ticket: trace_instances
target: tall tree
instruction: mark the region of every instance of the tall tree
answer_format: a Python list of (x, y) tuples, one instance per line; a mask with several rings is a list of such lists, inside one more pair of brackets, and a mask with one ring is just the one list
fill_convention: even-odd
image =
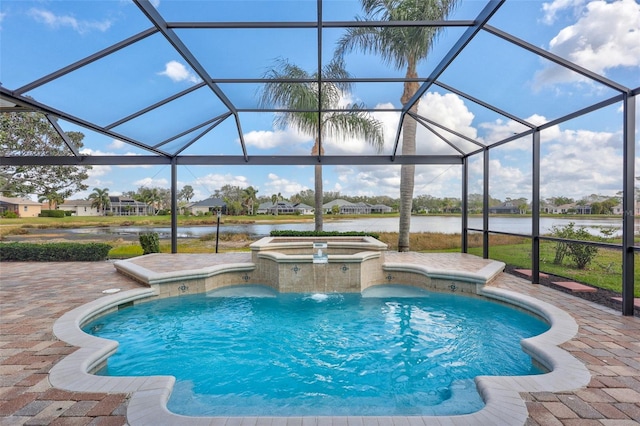
[[(34, 113), (6, 113), (0, 114), (0, 156), (53, 156), (72, 155), (64, 141), (42, 114)], [(82, 182), (87, 179), (90, 166), (12, 166), (0, 165), (0, 193), (4, 195), (52, 194), (56, 193), (63, 198), (67, 198), (73, 194), (89, 187)], [(82, 147), (84, 135), (79, 132), (67, 132), (66, 134), (71, 143), (78, 149)]]
[(93, 192), (89, 195), (89, 199), (92, 200), (91, 207), (96, 207), (104, 216), (106, 208), (110, 205), (110, 200), (108, 192), (110, 188), (99, 188), (97, 187), (93, 189)]
[(178, 199), (183, 199), (187, 201), (187, 204), (194, 196), (194, 192), (193, 187), (189, 185), (185, 185), (180, 191), (178, 195)]
[(134, 198), (138, 201), (143, 202), (152, 207), (157, 215), (163, 201), (163, 197), (159, 188), (154, 188), (140, 187), (138, 190), (138, 195)]
[(64, 202), (64, 198), (59, 194), (56, 191), (50, 192), (49, 191), (45, 193), (38, 196), (38, 202), (42, 203), (46, 201), (47, 201), (49, 209), (50, 210), (52, 209), (53, 205), (57, 206), (62, 203)]
[[(417, 64), (426, 58), (434, 40), (441, 28), (433, 27), (352, 27), (347, 29), (345, 34), (338, 42), (336, 56), (342, 57), (347, 53), (357, 49), (367, 53), (379, 55), (383, 61), (399, 70), (406, 69), (406, 79), (414, 79), (418, 77)], [(365, 16), (357, 20), (412, 21), (424, 21), (444, 19), (454, 8), (456, 0), (361, 0), (362, 6)], [(401, 169), (399, 237), (398, 251), (409, 251), (409, 235), (415, 174), (415, 165), (402, 164)], [(402, 128), (402, 155), (412, 155), (416, 154), (416, 133), (417, 123), (408, 113), (404, 118)], [(401, 102), (405, 106), (420, 88), (420, 82), (414, 81), (405, 81)], [(419, 100), (410, 106), (410, 112), (417, 113)]]
[(563, 196), (559, 196), (555, 197), (552, 197), (547, 200), (552, 204), (556, 206), (573, 203), (574, 199), (569, 197)]
[[(341, 80), (349, 77), (340, 59), (334, 59), (321, 70), (323, 79), (333, 80), (333, 82), (324, 81), (318, 86), (318, 72), (310, 74), (299, 67), (284, 60), (277, 61), (274, 67), (268, 70), (265, 77), (274, 81), (265, 83), (260, 101), (262, 106), (273, 106), (289, 110), (276, 115), (275, 124), (281, 128), (292, 127), (314, 138), (314, 143), (310, 155), (322, 155), (321, 138), (328, 137), (361, 137), (381, 151), (384, 142), (382, 124), (365, 111), (363, 104), (353, 104), (343, 108), (340, 104), (342, 94), (350, 89), (350, 84)], [(315, 205), (314, 214), (316, 231), (321, 231), (323, 226), (322, 198), (323, 194), (322, 166), (317, 164), (314, 171), (315, 187)], [(319, 107), (334, 111), (318, 114), (317, 109)]]
[(296, 194), (295, 194), (290, 198), (291, 200), (299, 203), (303, 203), (311, 206), (312, 204), (313, 206), (315, 198), (314, 191), (311, 189), (307, 189), (300, 191)]
[(258, 191), (252, 185), (244, 189), (244, 197), (243, 204), (247, 207), (248, 215), (254, 215), (254, 207), (257, 201), (257, 195)]

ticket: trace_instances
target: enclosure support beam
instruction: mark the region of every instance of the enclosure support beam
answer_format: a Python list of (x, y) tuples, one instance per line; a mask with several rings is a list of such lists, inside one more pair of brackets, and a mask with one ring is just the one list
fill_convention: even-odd
[[(171, 165), (171, 157), (143, 155), (127, 156), (95, 156), (6, 156), (0, 157), (0, 164), (8, 166), (35, 165), (73, 165), (77, 166), (94, 165)], [(316, 156), (307, 155), (289, 156), (285, 155), (271, 156), (250, 156), (247, 162), (244, 156), (222, 155), (211, 156), (203, 155), (176, 156), (178, 165), (233, 165), (252, 166), (279, 165), (288, 166), (317, 165), (317, 160)], [(324, 165), (378, 165), (385, 166), (399, 164), (411, 164), (422, 165), (426, 164), (439, 165), (462, 165), (462, 160), (461, 156), (447, 155), (432, 155), (398, 156), (392, 160), (389, 156), (377, 155), (366, 156), (344, 155), (322, 156)]]
[(625, 94), (623, 104), (623, 223), (623, 257), (622, 262), (623, 272), (622, 295), (622, 314), (626, 316), (634, 316), (634, 252), (633, 248), (634, 244), (634, 231), (635, 205), (634, 201), (635, 181), (635, 117), (636, 111), (635, 96), (629, 94)]
[(532, 227), (532, 254), (531, 258), (532, 266), (532, 284), (539, 284), (540, 274), (540, 186), (540, 162), (541, 158), (540, 143), (540, 131), (536, 130), (533, 134), (532, 143)]
[(461, 236), (462, 240), (461, 241), (462, 252), (467, 254), (468, 250), (468, 168), (469, 158), (464, 156), (462, 166), (462, 183), (461, 187), (462, 191), (461, 196), (461, 211), (462, 209)]
[(54, 129), (62, 139), (74, 156), (76, 157), (80, 156), (80, 155), (76, 146), (69, 138), (68, 136), (62, 129), (59, 125), (56, 117), (49, 114), (45, 114), (46, 119), (47, 119)]
[(484, 154), (483, 165), (483, 235), (483, 258), (488, 259), (489, 257), (489, 201), (490, 197), (489, 190), (489, 148), (485, 148), (483, 154)]
[(177, 226), (178, 214), (177, 191), (177, 158), (173, 157), (171, 160), (171, 253), (178, 253), (177, 244)]

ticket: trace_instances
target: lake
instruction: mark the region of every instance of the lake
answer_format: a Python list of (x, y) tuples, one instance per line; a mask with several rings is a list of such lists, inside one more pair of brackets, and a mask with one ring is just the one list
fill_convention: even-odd
[[(378, 218), (371, 218), (336, 220), (324, 220), (324, 231), (394, 232), (398, 232), (399, 217), (386, 217), (382, 216)], [(621, 235), (622, 223), (622, 217), (614, 218), (581, 219), (564, 217), (544, 217), (540, 219), (540, 230), (542, 234), (548, 234), (554, 226), (564, 226), (572, 222), (578, 226), (583, 226), (594, 235), (600, 235), (600, 229), (615, 229), (614, 235)], [(247, 233), (253, 238), (268, 236), (272, 230), (285, 230), (310, 231), (314, 229), (313, 221), (308, 223), (220, 224), (220, 233)], [(413, 216), (411, 222), (411, 233), (428, 232), (436, 232), (454, 234), (461, 232), (461, 218), (453, 216)], [(142, 232), (157, 232), (162, 237), (166, 238), (170, 236), (170, 227), (141, 227), (131, 226), (123, 227), (81, 228), (67, 230), (74, 233), (108, 234), (125, 236), (130, 235), (136, 235)], [(489, 229), (493, 231), (531, 235), (531, 219), (527, 217), (489, 217)], [(216, 232), (216, 226), (178, 226), (178, 238), (195, 238)], [(470, 228), (482, 229), (482, 217), (471, 217), (468, 222)], [(640, 220), (636, 219), (634, 234), (640, 234)]]

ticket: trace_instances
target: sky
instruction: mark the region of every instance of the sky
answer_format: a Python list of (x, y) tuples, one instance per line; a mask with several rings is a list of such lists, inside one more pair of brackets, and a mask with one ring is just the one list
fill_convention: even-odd
[[(138, 7), (127, 1), (49, 1), (3, 0), (0, 4), (0, 81), (5, 88), (15, 89), (150, 27)], [(599, 1), (575, 0), (529, 1), (507, 0), (488, 24), (630, 88), (640, 87), (640, 3), (634, 0)], [(558, 66), (486, 32), (481, 32), (437, 80), (531, 123), (542, 124), (614, 96), (616, 91)], [(160, 35), (153, 35), (108, 57), (26, 93), (39, 101), (105, 126), (165, 98), (202, 82), (186, 62)], [(578, 199), (591, 194), (612, 196), (622, 189), (622, 110), (620, 102), (542, 131), (541, 197), (565, 196)], [(198, 30), (175, 30), (213, 79), (260, 78), (278, 58), (286, 59), (312, 73), (317, 65), (316, 30)], [(264, 197), (279, 193), (286, 197), (313, 187), (313, 166), (179, 166), (178, 188), (191, 184), (199, 201), (224, 185), (254, 186)], [(156, 0), (152, 3), (168, 21), (246, 21), (268, 19), (283, 21), (316, 20), (316, 1), (182, 1)], [(419, 102), (419, 114), (482, 143), (496, 142), (524, 130), (523, 125), (440, 87), (432, 86)], [(116, 131), (152, 145), (228, 111), (222, 102), (205, 87), (163, 107), (116, 127)], [(531, 141), (529, 137), (490, 150), (490, 196), (501, 199), (523, 197), (531, 201)], [(274, 114), (244, 112), (240, 114), (243, 135), (249, 155), (309, 155), (314, 139), (294, 129), (274, 127)], [(324, 190), (350, 195), (386, 195), (399, 198), (400, 166), (324, 166)], [(170, 166), (94, 166), (86, 183), (90, 188), (72, 198), (86, 198), (94, 187), (107, 188), (112, 196), (142, 187), (170, 187)], [(342, 94), (341, 106), (359, 102), (378, 110), (371, 114), (383, 124), (385, 138), (383, 156), (392, 153), (400, 114), (386, 110), (400, 107), (401, 84), (358, 83)], [(417, 165), (414, 196), (461, 197), (461, 168), (457, 165)], [(235, 120), (229, 118), (183, 152), (187, 154), (242, 155)], [(83, 153), (93, 155), (140, 155), (149, 153), (122, 141), (61, 121), (62, 129), (85, 133)], [(383, 63), (374, 55), (355, 52), (345, 56), (346, 67), (353, 77), (401, 77), (405, 71)], [(419, 76), (427, 76), (465, 30), (461, 27), (444, 29), (426, 60), (418, 65)], [(377, 152), (363, 140), (325, 137), (323, 142), (326, 155), (373, 155)], [(259, 85), (219, 83), (220, 88), (237, 108), (254, 108), (258, 105)], [(326, 0), (323, 5), (323, 20), (348, 20), (361, 13), (358, 1)], [(421, 125), (417, 135), (417, 154), (456, 154), (453, 149)], [(460, 2), (449, 19), (474, 19), (486, 2), (477, 0)], [(475, 155), (470, 162), (470, 193), (482, 193), (482, 157)], [(330, 60), (341, 29), (328, 28), (323, 31), (323, 61)], [(170, 152), (196, 132), (162, 146)], [(636, 130), (636, 170), (640, 170), (640, 138)], [(458, 139), (443, 131), (442, 137)]]

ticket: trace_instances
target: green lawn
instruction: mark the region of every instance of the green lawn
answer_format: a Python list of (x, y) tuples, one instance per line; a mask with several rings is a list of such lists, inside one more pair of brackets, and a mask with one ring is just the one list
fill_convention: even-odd
[[(572, 265), (571, 259), (565, 258), (562, 265), (553, 264), (555, 252), (553, 242), (542, 242), (540, 249), (540, 270), (547, 273), (568, 278), (580, 282), (621, 293), (622, 273), (622, 251), (599, 248), (596, 256), (586, 268), (581, 270)], [(491, 246), (489, 255), (491, 259), (499, 260), (515, 267), (529, 269), (531, 268), (531, 247), (530, 243), (509, 245), (499, 245)], [(634, 283), (640, 283), (640, 254), (636, 254), (634, 268)], [(468, 251), (482, 257), (482, 248), (473, 248)], [(640, 286), (635, 285), (635, 297), (640, 297)]]

